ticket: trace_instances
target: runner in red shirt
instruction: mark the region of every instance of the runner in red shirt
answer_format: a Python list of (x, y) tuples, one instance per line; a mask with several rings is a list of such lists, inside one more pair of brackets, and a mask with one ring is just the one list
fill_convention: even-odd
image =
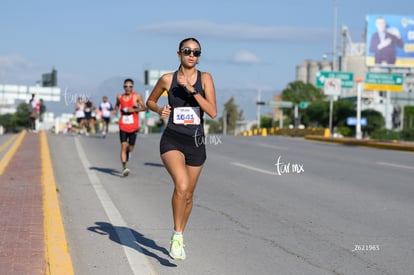
[(114, 114), (117, 115), (119, 110), (121, 113), (119, 120), (119, 130), (121, 146), (121, 150), (120, 155), (123, 171), (123, 176), (128, 176), (129, 170), (126, 165), (130, 157), (130, 153), (133, 151), (137, 135), (139, 128), (139, 120), (138, 113), (146, 110), (145, 104), (142, 97), (139, 93), (133, 92), (134, 83), (132, 79), (125, 79), (123, 87), (125, 92), (117, 96), (117, 98), (114, 110)]

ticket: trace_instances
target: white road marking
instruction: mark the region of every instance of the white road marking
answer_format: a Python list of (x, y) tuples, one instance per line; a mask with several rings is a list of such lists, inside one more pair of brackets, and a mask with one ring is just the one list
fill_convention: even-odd
[(101, 183), (95, 171), (88, 169), (91, 166), (79, 140), (76, 137), (75, 143), (80, 159), (89, 178), (89, 180), (95, 191), (111, 223), (113, 224), (128, 260), (131, 269), (135, 275), (144, 274), (157, 274), (153, 269), (150, 263), (139, 245), (135, 247), (139, 252), (127, 245), (129, 244), (138, 242), (135, 239), (131, 230), (119, 229), (120, 228), (127, 228), (127, 225), (122, 216)]
[(400, 168), (405, 169), (414, 170), (414, 167), (413, 166), (409, 166), (398, 164), (391, 163), (385, 162), (376, 162), (376, 164), (386, 166)]
[(274, 170), (273, 172), (271, 171), (266, 170), (258, 168), (252, 166), (239, 163), (235, 162), (231, 162), (231, 164), (237, 166), (251, 170), (262, 173), (272, 175), (277, 175), (277, 174)]
[(259, 144), (255, 144), (262, 147), (270, 148), (278, 150), (282, 150), (284, 151), (288, 150), (288, 147), (285, 147), (273, 145), (262, 143), (257, 143)]

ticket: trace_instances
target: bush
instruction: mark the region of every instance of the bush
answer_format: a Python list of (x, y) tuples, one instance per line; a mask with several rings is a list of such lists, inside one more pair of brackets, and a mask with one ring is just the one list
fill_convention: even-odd
[(378, 140), (390, 141), (391, 140), (399, 140), (401, 139), (400, 132), (398, 132), (391, 130), (385, 129), (381, 129), (373, 132), (372, 131), (371, 138)]
[(15, 116), (12, 114), (8, 113), (6, 114), (0, 115), (0, 125), (2, 125), (4, 127), (5, 133), (8, 133), (17, 131), (17, 128)]
[(401, 138), (406, 141), (414, 141), (414, 128), (410, 128), (412, 129), (406, 129), (401, 131)]
[(345, 126), (340, 126), (336, 128), (337, 132), (341, 134), (345, 137), (350, 137), (355, 135), (355, 134), (354, 130), (349, 127)]

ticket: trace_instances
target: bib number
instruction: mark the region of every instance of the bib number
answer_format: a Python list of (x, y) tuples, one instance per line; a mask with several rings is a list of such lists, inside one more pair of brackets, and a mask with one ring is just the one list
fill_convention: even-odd
[(173, 121), (175, 124), (194, 125), (199, 125), (200, 123), (200, 108), (198, 107), (176, 107), (178, 108), (174, 108), (174, 112)]
[(122, 120), (123, 124), (132, 124), (134, 123), (134, 119), (132, 114), (130, 115), (124, 115), (122, 116)]

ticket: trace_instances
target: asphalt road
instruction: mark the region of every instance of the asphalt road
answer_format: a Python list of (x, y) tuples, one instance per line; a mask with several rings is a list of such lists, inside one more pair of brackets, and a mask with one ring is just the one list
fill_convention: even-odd
[(414, 179), (414, 153), (348, 146), (272, 136), (260, 137), (208, 136), (206, 140), (208, 158), (196, 191), (193, 210), (185, 234), (187, 260), (175, 261), (168, 257), (169, 240), (172, 232), (171, 199), (173, 185), (161, 162), (158, 149), (160, 135), (139, 136), (130, 164), (131, 174), (126, 179), (120, 176), (119, 143), (118, 134), (110, 134), (107, 138), (48, 134), (49, 142), (68, 245), (76, 274), (124, 275), (133, 274), (395, 274), (414, 274)]

